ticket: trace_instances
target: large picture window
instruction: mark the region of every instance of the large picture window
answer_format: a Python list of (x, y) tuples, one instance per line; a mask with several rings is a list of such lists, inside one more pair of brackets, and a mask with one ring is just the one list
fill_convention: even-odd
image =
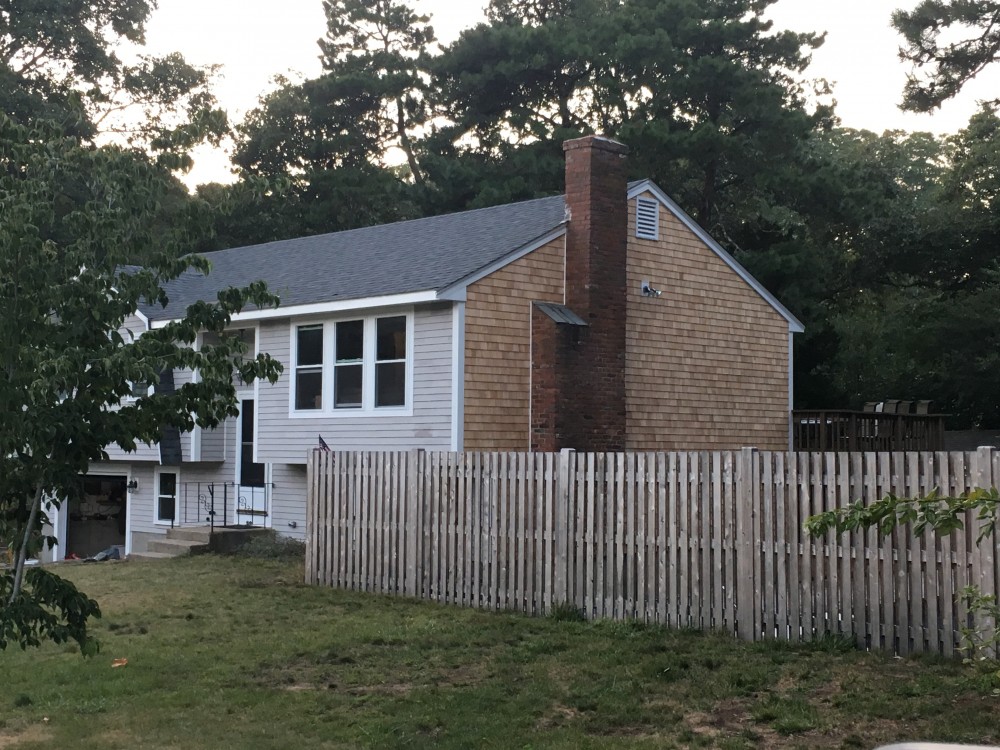
[(296, 326), (292, 327), (294, 371), (290, 403), (294, 412), (315, 412), (321, 414), (360, 412), (376, 413), (380, 410), (399, 410), (408, 407), (411, 361), (412, 315), (396, 314)]

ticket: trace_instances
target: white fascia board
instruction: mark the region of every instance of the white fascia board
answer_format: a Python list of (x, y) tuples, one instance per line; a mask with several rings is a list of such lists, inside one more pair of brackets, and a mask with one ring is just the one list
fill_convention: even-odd
[[(232, 323), (320, 314), (334, 313), (375, 308), (408, 305), (438, 301), (441, 297), (433, 290), (419, 292), (351, 299), (255, 310), (237, 313), (232, 316)], [(152, 323), (152, 328), (161, 328), (173, 321), (165, 320), (157, 320)]]
[(566, 226), (563, 222), (558, 227), (500, 258), (496, 261), (464, 277), (438, 292), (437, 299), (456, 301), (465, 301), (467, 287), (552, 241), (566, 234)]
[(644, 180), (633, 187), (628, 193), (629, 201), (645, 192), (650, 192), (670, 211), (717, 255), (783, 317), (788, 321), (790, 333), (804, 333), (804, 325), (730, 254), (716, 241), (675, 202), (650, 180)]
[(134, 314), (144, 323), (146, 331), (149, 331), (151, 327), (149, 318), (143, 313), (140, 310), (136, 309)]

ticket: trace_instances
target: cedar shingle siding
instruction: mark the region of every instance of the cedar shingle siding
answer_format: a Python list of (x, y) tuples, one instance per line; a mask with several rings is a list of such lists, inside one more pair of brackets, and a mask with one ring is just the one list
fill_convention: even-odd
[(465, 329), (465, 410), (464, 441), (466, 450), (501, 450), (522, 451), (528, 449), (530, 397), (530, 334), (531, 306), (533, 301), (563, 303), (564, 263), (564, 238), (560, 237), (473, 284), (467, 290)]
[[(750, 446), (771, 450), (788, 450), (788, 322), (669, 211), (660, 209), (660, 240), (654, 241), (635, 238), (635, 201), (629, 201), (628, 301), (626, 385), (628, 450), (726, 449)], [(643, 297), (639, 291), (642, 279), (663, 292), (661, 297)]]
[[(788, 445), (788, 321), (667, 210), (661, 207), (659, 241), (635, 238), (635, 200), (629, 202), (626, 364), (627, 450), (722, 449), (755, 446), (761, 449), (786, 450)], [(470, 286), (466, 303), (465, 390), (465, 450), (527, 450), (529, 446), (530, 382), (530, 313), (532, 301), (563, 302), (563, 238), (559, 238)], [(659, 298), (641, 296), (640, 285), (644, 279), (663, 292)]]

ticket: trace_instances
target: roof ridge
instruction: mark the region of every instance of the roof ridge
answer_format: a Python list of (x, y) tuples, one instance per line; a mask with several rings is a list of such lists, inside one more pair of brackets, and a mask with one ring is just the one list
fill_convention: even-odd
[(292, 241), (314, 240), (328, 237), (348, 235), (352, 233), (363, 232), (376, 228), (383, 229), (408, 224), (432, 221), (445, 218), (491, 211), (559, 198), (565, 199), (564, 193), (555, 195), (498, 204), (483, 207), (396, 221), (310, 235), (300, 235), (292, 237), (247, 245), (242, 245), (210, 251), (205, 251), (197, 254), (211, 259), (212, 255), (225, 252), (250, 248), (260, 248), (281, 243)]

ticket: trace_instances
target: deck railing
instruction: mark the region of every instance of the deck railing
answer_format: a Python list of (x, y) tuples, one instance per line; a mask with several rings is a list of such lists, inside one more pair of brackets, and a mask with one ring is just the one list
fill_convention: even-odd
[(945, 414), (903, 414), (840, 410), (794, 410), (792, 419), (794, 447), (796, 451), (818, 452), (839, 451), (861, 452), (908, 451), (939, 451), (945, 449), (944, 438)]
[(181, 526), (208, 525), (213, 528), (235, 526), (265, 526), (269, 517), (273, 484), (267, 483), (257, 486), (242, 485), (235, 482), (188, 482), (183, 484), (171, 526)]

